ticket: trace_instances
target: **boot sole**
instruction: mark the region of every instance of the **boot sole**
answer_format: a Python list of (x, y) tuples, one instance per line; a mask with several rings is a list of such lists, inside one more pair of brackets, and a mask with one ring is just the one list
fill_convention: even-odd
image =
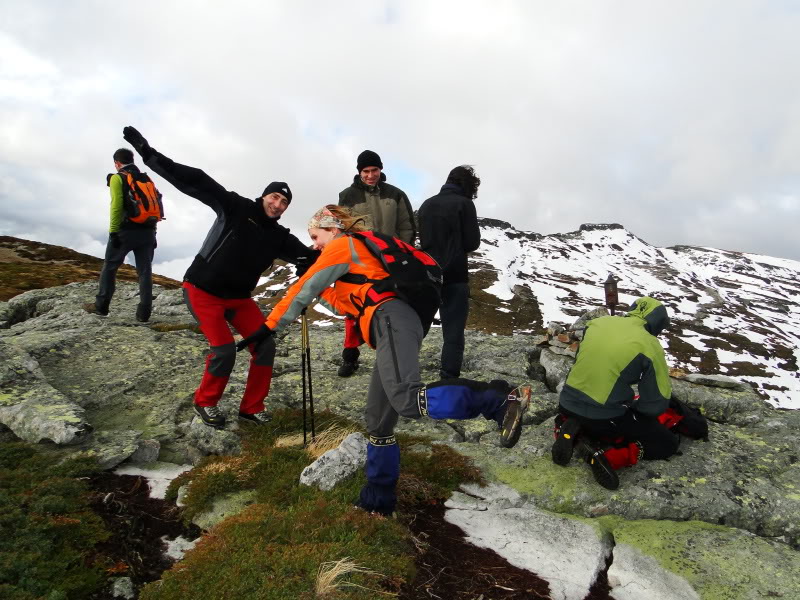
[(608, 462), (604, 457), (596, 457), (594, 456), (589, 459), (589, 463), (594, 477), (598, 484), (607, 489), (612, 491), (618, 489), (619, 485), (619, 478)]
[(568, 418), (562, 425), (551, 450), (552, 460), (555, 464), (562, 466), (567, 466), (572, 458), (574, 448), (575, 438), (580, 426), (576, 420)]
[(515, 400), (509, 400), (509, 407), (504, 418), (500, 438), (500, 443), (502, 447), (511, 448), (515, 446), (521, 436), (522, 416), (527, 409), (530, 403), (531, 391), (531, 386), (523, 385), (513, 390), (508, 396), (516, 398)]
[(251, 419), (240, 414), (238, 417), (240, 421), (247, 422), (252, 424), (256, 426), (266, 425), (272, 421), (272, 417), (268, 420), (264, 421), (262, 421)]

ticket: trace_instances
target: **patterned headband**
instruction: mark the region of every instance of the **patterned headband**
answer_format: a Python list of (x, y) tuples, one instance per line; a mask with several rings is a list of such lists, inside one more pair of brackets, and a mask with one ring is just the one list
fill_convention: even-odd
[(344, 230), (345, 226), (340, 219), (335, 216), (328, 208), (324, 207), (314, 214), (308, 223), (308, 229), (317, 228), (327, 228), (332, 227)]

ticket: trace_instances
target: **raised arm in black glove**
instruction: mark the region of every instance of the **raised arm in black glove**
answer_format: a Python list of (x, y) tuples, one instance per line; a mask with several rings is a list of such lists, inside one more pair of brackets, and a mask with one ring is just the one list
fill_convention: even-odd
[(316, 261), (321, 254), (321, 250), (313, 250), (312, 253), (306, 256), (299, 257), (295, 265), (296, 270), (296, 274), (298, 278), (303, 276), (307, 271)]
[(258, 344), (274, 334), (264, 323), (252, 334), (244, 338), (236, 344), (236, 351), (238, 352), (244, 349), (251, 344)]
[(127, 126), (123, 128), (123, 138), (133, 146), (133, 147), (145, 161), (149, 158), (153, 151), (147, 141), (138, 130), (131, 126)]

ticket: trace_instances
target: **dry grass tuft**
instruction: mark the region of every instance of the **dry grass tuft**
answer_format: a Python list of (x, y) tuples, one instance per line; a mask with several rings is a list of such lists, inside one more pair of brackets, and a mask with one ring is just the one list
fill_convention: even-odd
[(218, 462), (209, 463), (201, 469), (201, 474), (219, 474), (232, 471), (236, 479), (246, 481), (250, 476), (255, 465), (243, 455), (239, 457), (221, 457)]
[(278, 437), (274, 442), (274, 446), (279, 448), (294, 447), (302, 447), (303, 443), (303, 437), (304, 437), (302, 433), (295, 433), (297, 434), (286, 435)]
[(385, 595), (396, 596), (397, 594), (375, 590), (350, 582), (340, 581), (340, 578), (353, 573), (368, 575), (381, 576), (381, 574), (366, 568), (360, 566), (351, 560), (349, 556), (336, 561), (331, 561), (322, 563), (318, 570), (315, 588), (315, 596), (321, 598), (327, 597), (336, 592), (342, 587), (355, 587), (372, 591), (379, 594)]
[(312, 458), (316, 459), (326, 452), (339, 446), (346, 437), (359, 430), (353, 427), (342, 426), (333, 424), (316, 435), (314, 439), (307, 446), (306, 451)]

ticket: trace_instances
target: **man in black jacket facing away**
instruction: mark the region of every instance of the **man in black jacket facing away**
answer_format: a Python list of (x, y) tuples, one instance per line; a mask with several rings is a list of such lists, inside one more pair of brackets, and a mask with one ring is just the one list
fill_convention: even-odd
[(481, 180), (470, 165), (461, 165), (451, 170), (440, 193), (426, 200), (419, 209), (419, 235), (422, 249), (435, 258), (443, 270), (442, 304), (439, 311), (443, 334), (440, 375), (442, 379), (459, 377), (463, 360), (464, 344), (464, 334), (469, 308), (469, 291), (467, 253), (476, 250), (480, 244), (480, 232), (474, 203)]
[[(225, 419), (217, 407), (233, 368), (236, 354), (234, 339), (228, 326), (228, 322), (244, 337), (250, 336), (263, 325), (264, 317), (251, 295), (262, 273), (277, 258), (296, 264), (311, 257), (311, 251), (284, 227), (277, 222), (292, 200), (292, 194), (286, 182), (271, 182), (261, 196), (253, 201), (228, 191), (201, 170), (179, 164), (151, 148), (145, 138), (134, 127), (124, 127), (123, 136), (143, 158), (146, 165), (182, 192), (208, 205), (218, 215), (200, 250), (184, 276), (184, 300), (210, 345), (203, 377), (194, 397), (194, 408), (205, 424), (218, 428), (224, 427)], [(276, 343), (270, 336), (260, 342), (249, 347), (252, 356), (246, 385), (239, 411), (239, 418), (258, 424), (271, 420), (263, 404), (270, 387)]]

